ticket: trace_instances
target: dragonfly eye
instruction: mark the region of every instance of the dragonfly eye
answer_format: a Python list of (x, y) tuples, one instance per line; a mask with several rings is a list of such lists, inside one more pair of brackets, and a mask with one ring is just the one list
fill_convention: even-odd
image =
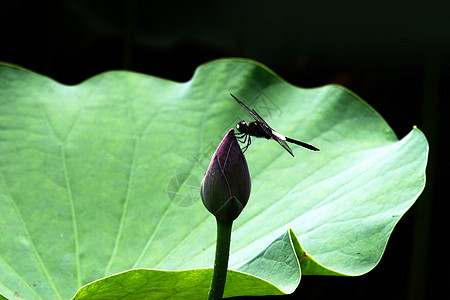
[(241, 130), (242, 129), (243, 129), (247, 127), (247, 123), (243, 120), (241, 121), (238, 123), (237, 123), (236, 127), (240, 132)]

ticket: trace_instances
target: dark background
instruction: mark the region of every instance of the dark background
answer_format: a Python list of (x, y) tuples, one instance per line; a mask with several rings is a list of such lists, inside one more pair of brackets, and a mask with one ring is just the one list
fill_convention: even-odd
[(181, 2), (165, 1), (96, 1), (82, 0), (48, 1), (0, 0), (0, 60), (16, 64), (53, 78), (64, 84), (76, 84), (98, 73), (115, 69), (127, 69), (178, 81), (188, 81), (198, 65), (213, 59), (225, 57), (245, 57), (254, 59), (266, 65), (288, 81), (301, 87), (313, 87), (330, 83), (339, 83), (349, 88), (373, 106), (389, 123), (400, 139), (416, 125), (423, 130), (429, 141), (430, 149), (426, 189), (415, 205), (402, 219), (394, 230), (381, 262), (374, 270), (365, 275), (353, 278), (335, 277), (305, 276), (294, 295), (262, 298), (267, 299), (327, 299), (414, 299), (445, 298), (449, 296), (450, 268), (447, 242), (449, 234), (448, 216), (449, 200), (443, 192), (449, 166), (447, 155), (450, 149), (447, 118), (450, 111), (450, 10), (444, 5), (445, 1), (424, 1), (416, 4), (410, 1), (361, 1), (352, 3), (326, 2), (302, 3), (298, 1), (220, 1)]

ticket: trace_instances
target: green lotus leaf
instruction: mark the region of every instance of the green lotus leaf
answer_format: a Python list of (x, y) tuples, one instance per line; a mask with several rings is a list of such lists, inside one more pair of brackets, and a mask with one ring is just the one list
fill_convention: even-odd
[(67, 86), (41, 75), (7, 64), (0, 64), (0, 247), (0, 294), (7, 299), (115, 299), (204, 299), (209, 287), (215, 244), (215, 220), (201, 204), (199, 189), (200, 181), (217, 146), (227, 131), (241, 120), (251, 121), (250, 116), (229, 96), (230, 91), (264, 117), (269, 124), (281, 133), (317, 146), (321, 152), (312, 152), (292, 144), (294, 158), (274, 141), (254, 138), (246, 154), (252, 180), (252, 192), (248, 205), (234, 223), (228, 277), (225, 296), (286, 294), (295, 290), (302, 275), (361, 275), (373, 269), (381, 258), (390, 235), (399, 219), (411, 206), (424, 188), (428, 146), (424, 135), (416, 128), (399, 140), (380, 115), (354, 94), (342, 87), (333, 85), (310, 89), (302, 89), (288, 84), (264, 66), (252, 61), (226, 58), (199, 66), (190, 82), (180, 83), (132, 72), (114, 71), (103, 73), (74, 86)]

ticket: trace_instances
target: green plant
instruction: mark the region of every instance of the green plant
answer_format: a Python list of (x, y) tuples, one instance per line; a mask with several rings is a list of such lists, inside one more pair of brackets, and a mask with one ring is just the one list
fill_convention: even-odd
[(380, 259), (393, 228), (423, 190), (428, 149), (424, 135), (416, 128), (399, 141), (383, 119), (369, 106), (345, 88), (333, 85), (312, 89), (302, 89), (289, 85), (261, 64), (239, 59), (213, 61), (199, 67), (190, 82), (178, 83), (132, 72), (117, 71), (103, 73), (75, 86), (66, 86), (40, 75), (5, 63), (0, 66), (0, 231), (0, 294), (11, 299), (18, 295), (25, 299), (103, 299), (207, 298), (215, 240), (214, 220), (202, 206), (198, 188), (211, 156), (224, 133), (238, 121), (248, 118), (230, 97), (229, 92), (238, 94), (284, 134), (310, 142), (322, 149), (319, 154), (296, 148), (294, 159), (274, 142), (254, 140), (246, 155), (252, 178), (252, 195), (246, 208), (235, 222), (225, 296), (250, 295), (280, 295), (294, 291), (303, 275), (317, 274), (350, 276), (363, 274), (373, 269)]

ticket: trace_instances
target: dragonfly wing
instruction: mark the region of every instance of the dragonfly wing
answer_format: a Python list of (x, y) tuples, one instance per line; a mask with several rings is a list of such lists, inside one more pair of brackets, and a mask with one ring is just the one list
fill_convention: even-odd
[(286, 150), (294, 157), (294, 155), (291, 149), (287, 143), (286, 142), (286, 137), (285, 137), (278, 133), (274, 131), (272, 131), (272, 139), (276, 140), (282, 147)]
[(288, 144), (284, 141), (277, 138), (273, 138), (286, 150), (294, 157), (294, 155), (291, 149)]
[(270, 136), (272, 136), (274, 131), (264, 120), (253, 108), (252, 111), (253, 113), (251, 114), (255, 120), (256, 120), (263, 126), (261, 126), (266, 133)]
[(232, 94), (230, 92), (230, 94), (238, 103), (239, 104), (251, 115), (253, 116), (251, 117), (254, 117), (253, 113), (254, 112), (250, 109), (242, 102)]
[(253, 109), (248, 108), (247, 106), (236, 97), (232, 94), (230, 92), (230, 94), (246, 111), (252, 116), (254, 120), (258, 122), (266, 133), (267, 135), (271, 136), (273, 131), (274, 131), (264, 120), (257, 112)]

